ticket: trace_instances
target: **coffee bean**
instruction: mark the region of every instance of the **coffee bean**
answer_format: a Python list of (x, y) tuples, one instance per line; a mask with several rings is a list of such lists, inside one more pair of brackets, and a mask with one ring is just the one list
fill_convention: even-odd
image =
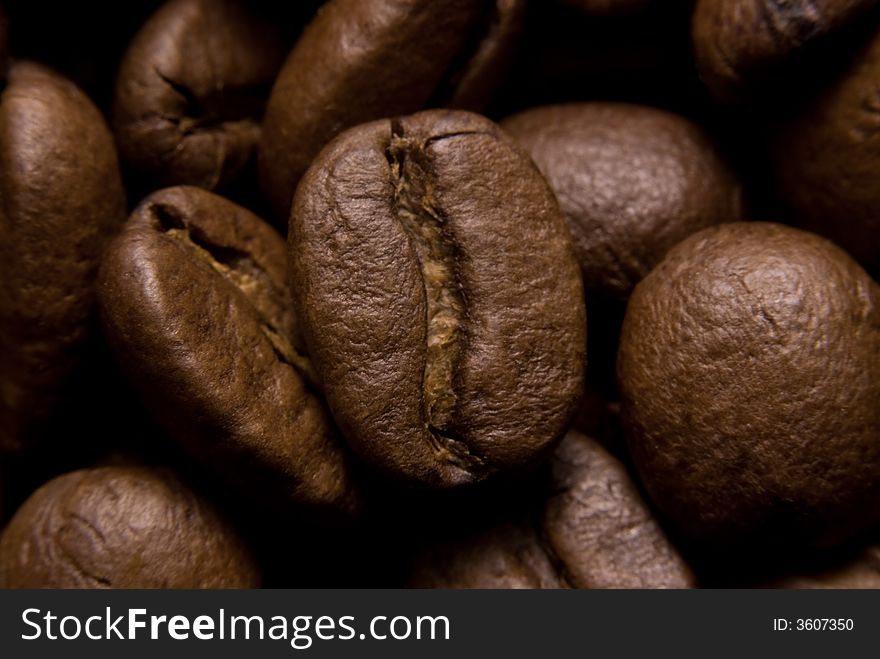
[(568, 434), (554, 454), (544, 499), (534, 511), (525, 511), (513, 520), (492, 523), (476, 532), (447, 544), (435, 543), (420, 556), (415, 565), (409, 583), (417, 587), (471, 588), (685, 588), (695, 586), (695, 579), (688, 566), (657, 523), (624, 466), (591, 439), (574, 432)]
[(94, 283), (102, 250), (125, 218), (125, 199), (112, 138), (100, 113), (83, 93), (70, 82), (36, 63), (20, 62), (13, 65), (0, 102), (0, 266), (0, 422), (0, 451), (18, 451), (40, 440), (41, 431), (58, 407), (59, 398), (80, 358), (94, 315)]
[(76, 471), (56, 478), (37, 490), (18, 511), (0, 538), (0, 588), (254, 588), (260, 585), (259, 571), (243, 542), (212, 506), (170, 472), (142, 467), (108, 467)]
[[(0, 493), (7, 520), (24, 503), (0, 546), (0, 584), (114, 586), (259, 585), (256, 564), (268, 587), (400, 586), (534, 588), (873, 585), (880, 502), (880, 320), (878, 314), (880, 154), (875, 148), (880, 0), (300, 0), (129, 0), (125, 3), (0, 1)], [(237, 527), (256, 557), (182, 479), (200, 485)], [(772, 217), (834, 240), (777, 225), (739, 222)], [(104, 116), (112, 116), (123, 176)], [(168, 464), (175, 477), (133, 465)]]
[(617, 365), (628, 444), (646, 488), (660, 510), (692, 538), (717, 547), (829, 546), (856, 536), (880, 520), (880, 288), (850, 257), (829, 242), (800, 230), (764, 223), (735, 223), (707, 229), (683, 241), (636, 288), (628, 306)]
[(542, 525), (546, 541), (563, 566), (567, 581), (576, 588), (680, 588), (693, 587), (696, 581), (688, 566), (659, 525), (624, 466), (593, 440), (576, 433), (570, 433), (554, 454), (552, 465), (552, 492), (545, 504)]
[(693, 17), (693, 35), (696, 60), (702, 79), (717, 98), (729, 102), (745, 100), (758, 89), (779, 77), (785, 64), (808, 47), (856, 19), (878, 4), (877, 0), (754, 0), (698, 0)]
[(546, 183), (522, 151), (491, 122), (474, 114), (440, 110), (366, 124), (345, 132), (318, 156), (297, 190), (290, 226), (293, 290), (305, 337), (334, 415), (350, 444), (367, 460), (393, 474), (439, 487), (477, 482), (494, 472), (530, 467), (561, 437), (581, 392), (585, 349), (585, 325), (580, 278), (563, 218)]
[(165, 4), (140, 30), (122, 59), (116, 87), (113, 125), (123, 159), (135, 172), (156, 186), (189, 184), (211, 189), (227, 187), (238, 181), (255, 156), (265, 101), (283, 57), (283, 47), (276, 29), (249, 10), (241, 0), (173, 0)]
[(438, 542), (426, 548), (415, 560), (407, 584), (411, 588), (476, 589), (556, 589), (566, 587), (564, 579), (541, 544), (540, 536), (527, 520), (496, 523), (463, 538)]
[(876, 130), (879, 105), (875, 94), (880, 77), (880, 30), (863, 50), (849, 65), (838, 80), (798, 114), (789, 116), (775, 137), (775, 160), (780, 195), (793, 212), (796, 220), (806, 228), (832, 239), (846, 249), (874, 274), (880, 273), (880, 195), (876, 183), (880, 167), (880, 141)]
[(485, 104), (505, 65), (524, 14), (524, 0), (451, 0), (441, 3), (425, 0), (329, 0), (292, 50), (275, 84), (267, 108), (260, 151), (260, 172), (263, 189), (278, 218), (286, 223), (296, 185), (314, 157), (327, 142), (344, 129), (361, 123), (441, 105), (477, 110)]
[(551, 185), (567, 218), (587, 291), (599, 291), (607, 295), (626, 297), (637, 283), (663, 258), (665, 252), (690, 234), (714, 224), (741, 220), (742, 205), (739, 185), (706, 134), (699, 127), (681, 117), (660, 110), (633, 105), (606, 103), (586, 103), (543, 107), (515, 115), (502, 122), (502, 127), (523, 145)]
[(285, 243), (274, 230), (248, 211), (216, 195), (194, 187), (176, 187), (153, 193), (141, 203), (109, 250), (102, 267), (99, 291), (105, 332), (119, 362), (165, 429), (196, 457), (238, 487), (241, 493), (278, 508), (293, 509), (320, 517), (328, 523), (359, 511), (362, 499), (346, 450), (336, 439), (331, 422), (316, 390), (312, 368), (298, 341), (297, 320), (290, 309)]

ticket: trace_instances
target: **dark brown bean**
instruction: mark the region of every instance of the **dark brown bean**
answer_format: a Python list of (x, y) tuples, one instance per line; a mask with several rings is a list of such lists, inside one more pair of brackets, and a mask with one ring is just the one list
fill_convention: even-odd
[(275, 84), (267, 107), (260, 153), (260, 172), (263, 189), (278, 218), (287, 222), (295, 186), (321, 148), (343, 129), (368, 121), (416, 111), (428, 106), (447, 105), (476, 110), (487, 100), (507, 60), (522, 19), (525, 3), (521, 0), (451, 0), (441, 3), (424, 0), (329, 0), (308, 27), (289, 56)]
[(212, 189), (227, 187), (236, 182), (255, 157), (264, 105), (273, 81), (283, 59), (283, 48), (277, 30), (252, 12), (242, 0), (170, 0), (140, 30), (122, 60), (116, 85), (113, 125), (123, 159), (137, 173), (156, 186), (187, 184)]
[(571, 432), (554, 454), (552, 462), (552, 491), (544, 506), (542, 529), (553, 554), (563, 566), (565, 577), (571, 585), (581, 588), (683, 588), (695, 586), (695, 579), (690, 569), (658, 523), (625, 467), (593, 440)]
[(529, 467), (550, 449), (563, 432), (581, 393), (584, 365), (585, 327), (581, 282), (564, 221), (550, 189), (524, 153), (491, 122), (471, 113), (438, 110), (363, 125), (345, 132), (321, 153), (301, 183), (294, 204), (290, 233), (294, 295), (308, 345), (334, 415), (351, 445), (366, 459), (392, 473), (439, 487), (471, 483), (498, 471)]
[(0, 538), (0, 588), (255, 588), (260, 586), (259, 571), (245, 545), (211, 505), (170, 472), (142, 467), (106, 467), (73, 472), (54, 479), (36, 491), (17, 512)]
[(850, 63), (841, 76), (816, 99), (793, 116), (788, 116), (775, 137), (775, 164), (779, 194), (794, 214), (793, 218), (805, 228), (830, 238), (846, 249), (876, 276), (880, 271), (880, 190), (876, 184), (880, 170), (880, 140), (877, 87), (880, 76), (880, 31), (876, 31), (868, 44)]
[(647, 490), (659, 509), (694, 539), (718, 547), (829, 546), (856, 536), (880, 521), (880, 287), (849, 257), (830, 242), (797, 229), (766, 223), (734, 223), (704, 230), (681, 243), (636, 287), (627, 310), (617, 364), (628, 446)]
[(278, 508), (295, 507), (305, 513), (321, 514), (327, 523), (360, 510), (362, 502), (346, 449), (336, 439), (327, 411), (313, 389), (311, 365), (298, 343), (296, 321), (290, 307), (284, 242), (274, 230), (245, 209), (211, 193), (191, 186), (162, 190), (144, 199), (110, 249), (101, 270), (100, 295), (105, 332), (122, 365), (164, 428), (198, 458), (250, 496)]
[(408, 583), (414, 587), (474, 588), (684, 588), (695, 587), (694, 575), (654, 518), (624, 466), (592, 440), (577, 433), (569, 433), (554, 454), (543, 500), (537, 502), (536, 511), (520, 511), (513, 521), (493, 521), (477, 532), (447, 543), (435, 542), (418, 556)]
[(542, 107), (515, 115), (502, 122), (502, 127), (525, 147), (554, 190), (568, 222), (584, 279), (585, 289), (625, 298), (639, 280), (661, 261), (667, 250), (689, 235), (710, 225), (743, 219), (740, 187), (703, 129), (682, 117), (650, 107), (609, 103), (584, 103)]
[(21, 61), (13, 66), (0, 103), (0, 267), (0, 415), (0, 451), (16, 451), (38, 440), (42, 429), (58, 406), (58, 397), (79, 360), (95, 314), (94, 282), (103, 249), (125, 218), (125, 199), (112, 138), (100, 113), (76, 86), (40, 65)]
[(816, 42), (846, 25), (878, 4), (876, 0), (721, 0), (698, 0), (693, 19), (693, 35), (697, 64), (703, 80), (716, 97), (728, 102), (742, 101), (775, 78), (779, 78), (783, 67), (794, 57)]
[(415, 559), (407, 584), (411, 588), (475, 589), (559, 589), (567, 586), (544, 548), (534, 527), (526, 521), (492, 523), (486, 528), (462, 538), (438, 542), (424, 549)]

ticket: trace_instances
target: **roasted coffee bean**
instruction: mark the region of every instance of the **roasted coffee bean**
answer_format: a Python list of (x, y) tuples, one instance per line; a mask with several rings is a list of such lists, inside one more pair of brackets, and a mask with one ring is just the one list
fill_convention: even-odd
[[(880, 67), (880, 0), (296, 0), (131, 0), (115, 4), (0, 1), (0, 505), (0, 585), (349, 587), (386, 586), (539, 588), (876, 586), (880, 509), (880, 223), (880, 143), (875, 139)], [(249, 547), (185, 482), (201, 485)], [(796, 228), (742, 221), (772, 217)], [(142, 466), (166, 464), (177, 478)]]
[(545, 504), (542, 522), (543, 533), (555, 557), (562, 563), (567, 581), (576, 588), (677, 588), (694, 587), (695, 581), (688, 566), (659, 525), (624, 466), (594, 441), (576, 433), (571, 433), (557, 449), (552, 462), (552, 492)]
[(525, 5), (523, 0), (449, 0), (439, 3), (428, 0), (329, 0), (309, 26), (289, 56), (275, 84), (267, 107), (260, 153), (260, 172), (263, 189), (280, 221), (287, 222), (295, 186), (321, 148), (343, 129), (368, 121), (413, 112), (427, 107), (442, 105), (472, 110), (482, 109), (503, 70), (521, 22)]
[(102, 267), (99, 290), (105, 333), (121, 364), (163, 427), (197, 458), (237, 486), (242, 493), (270, 504), (273, 509), (291, 506), (329, 522), (360, 510), (361, 499), (346, 449), (337, 440), (323, 404), (315, 391), (311, 365), (300, 346), (286, 279), (287, 258), (282, 238), (252, 213), (212, 193), (193, 187), (176, 187), (153, 193), (142, 202), (109, 249)]
[(407, 584), (409, 588), (477, 589), (556, 589), (566, 587), (563, 576), (559, 573), (549, 554), (543, 547), (539, 533), (526, 521), (494, 523), (482, 530), (462, 538), (434, 544), (416, 557)]
[(155, 186), (187, 184), (210, 189), (227, 187), (239, 180), (255, 157), (263, 111), (273, 80), (283, 60), (283, 46), (276, 29), (250, 11), (242, 0), (170, 0), (140, 30), (122, 60), (115, 93), (113, 125), (123, 160), (139, 175)]
[(662, 259), (667, 251), (690, 234), (713, 224), (742, 220), (741, 189), (706, 134), (690, 121), (665, 111), (633, 105), (605, 103), (586, 103), (543, 107), (515, 115), (502, 122), (502, 127), (525, 147), (553, 189), (569, 224), (583, 276), (585, 289), (623, 297)]
[(867, 46), (851, 63), (843, 75), (798, 116), (788, 117), (776, 137), (775, 156), (780, 195), (792, 210), (796, 219), (806, 228), (832, 239), (851, 253), (876, 276), (880, 271), (880, 189), (876, 184), (880, 170), (880, 134), (877, 130), (878, 104), (876, 92), (880, 76), (880, 30)]
[(585, 358), (585, 318), (580, 277), (562, 214), (546, 182), (522, 150), (489, 120), (467, 112), (435, 110), (397, 119), (372, 122), (347, 131), (323, 150), (303, 179), (295, 199), (290, 228), (290, 247), (294, 296), (309, 350), (325, 389), (330, 408), (352, 447), (371, 463), (397, 475), (436, 486), (450, 486), (476, 482), (495, 472), (530, 467), (561, 437), (581, 392)]
[(693, 37), (697, 63), (702, 79), (717, 98), (731, 103), (747, 99), (756, 89), (768, 83), (792, 57), (817, 41), (838, 30), (878, 4), (877, 0), (725, 0), (698, 0), (693, 17)]
[(880, 288), (851, 258), (828, 241), (796, 229), (765, 223), (735, 223), (705, 230), (683, 241), (637, 286), (629, 302), (621, 340), (618, 369), (628, 445), (649, 494), (663, 512), (691, 537), (717, 546), (829, 546), (857, 535), (880, 521)]
[(40, 440), (41, 430), (59, 405), (59, 396), (80, 359), (94, 313), (94, 285), (99, 259), (107, 242), (125, 218), (125, 199), (113, 142), (102, 116), (82, 92), (57, 74), (37, 64), (21, 62), (12, 66), (9, 79), (0, 99), (0, 251), (0, 415), (0, 451), (17, 451)]
[(37, 490), (19, 509), (0, 538), (0, 588), (255, 588), (260, 586), (259, 572), (244, 543), (211, 505), (170, 472), (142, 467), (107, 467), (73, 472), (56, 478)]
[(624, 466), (592, 440), (577, 433), (570, 433), (558, 447), (551, 462), (551, 473), (545, 498), (536, 514), (527, 514), (517, 521), (497, 523), (448, 545), (436, 544), (420, 556), (414, 567), (409, 584), (416, 587), (478, 588), (686, 588), (695, 586), (695, 579), (688, 566), (657, 523)]

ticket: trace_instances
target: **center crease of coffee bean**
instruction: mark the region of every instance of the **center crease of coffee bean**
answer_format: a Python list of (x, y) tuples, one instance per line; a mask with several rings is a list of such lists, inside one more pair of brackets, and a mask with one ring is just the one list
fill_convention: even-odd
[(183, 100), (186, 106), (186, 112), (180, 115), (160, 114), (161, 119), (177, 124), (184, 137), (199, 132), (222, 131), (231, 125), (242, 124), (258, 128), (257, 118), (261, 115), (262, 109), (261, 94), (265, 91), (259, 86), (246, 86), (229, 89), (220, 88), (209, 95), (204, 95), (200, 98), (190, 87), (161, 72), (158, 68), (154, 68), (155, 73), (172, 92)]
[(436, 452), (445, 454), (444, 458), (466, 467), (482, 464), (481, 460), (452, 428), (457, 399), (454, 385), (455, 371), (462, 352), (465, 303), (458, 281), (454, 245), (447, 221), (435, 198), (434, 176), (426, 149), (428, 140), (406, 136), (400, 122), (393, 119), (391, 139), (387, 151), (394, 191), (394, 206), (398, 220), (406, 232), (419, 263), (424, 286), (426, 309), (426, 350), (423, 380), (424, 409), (426, 429)]
[(262, 331), (271, 345), (279, 361), (295, 369), (308, 385), (316, 390), (320, 390), (319, 380), (310, 359), (299, 351), (283, 329), (283, 321), (275, 320), (283, 317), (283, 302), (285, 296), (277, 290), (270, 277), (249, 253), (237, 248), (214, 244), (195, 227), (188, 224), (180, 213), (165, 205), (153, 205), (153, 211), (164, 233), (175, 240), (198, 259), (206, 264), (242, 293), (257, 317)]

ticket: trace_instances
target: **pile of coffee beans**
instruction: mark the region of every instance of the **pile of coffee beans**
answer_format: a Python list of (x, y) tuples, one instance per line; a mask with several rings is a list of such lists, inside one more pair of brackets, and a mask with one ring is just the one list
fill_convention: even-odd
[(106, 588), (303, 587), (535, 588), (880, 587), (880, 15), (880, 0), (301, 0), (138, 0), (122, 3), (4, 0), (0, 25), (0, 587)]

